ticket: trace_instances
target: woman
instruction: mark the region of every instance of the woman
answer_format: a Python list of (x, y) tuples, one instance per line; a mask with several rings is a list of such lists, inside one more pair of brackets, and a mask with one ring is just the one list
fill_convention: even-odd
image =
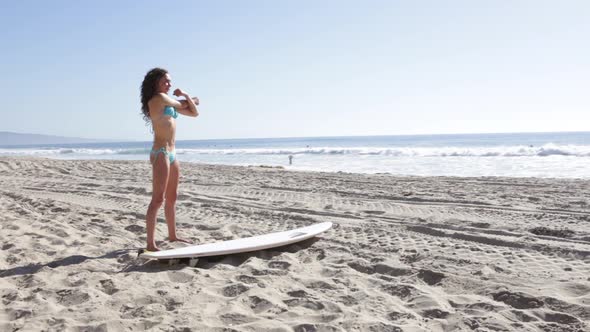
[(176, 97), (184, 97), (186, 100), (176, 100), (169, 97), (168, 93), (171, 87), (171, 78), (167, 71), (161, 68), (154, 68), (147, 73), (142, 83), (141, 92), (142, 111), (146, 122), (150, 121), (154, 134), (154, 141), (150, 155), (150, 161), (152, 165), (153, 187), (152, 198), (148, 208), (146, 217), (147, 239), (147, 251), (158, 251), (155, 240), (155, 232), (158, 209), (164, 204), (165, 217), (168, 228), (169, 240), (189, 243), (189, 241), (178, 237), (176, 232), (175, 209), (180, 170), (178, 160), (176, 160), (175, 145), (176, 119), (179, 114), (194, 117), (199, 115), (196, 107), (199, 103), (198, 98), (192, 98), (185, 92), (180, 89), (173, 90)]

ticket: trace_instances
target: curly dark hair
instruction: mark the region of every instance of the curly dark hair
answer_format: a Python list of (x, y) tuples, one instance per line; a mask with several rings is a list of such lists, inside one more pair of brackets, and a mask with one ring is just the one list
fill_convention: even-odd
[(168, 71), (162, 68), (153, 68), (146, 74), (141, 85), (141, 100), (143, 117), (147, 124), (150, 120), (148, 104), (149, 100), (156, 94), (157, 84), (160, 79), (168, 73)]

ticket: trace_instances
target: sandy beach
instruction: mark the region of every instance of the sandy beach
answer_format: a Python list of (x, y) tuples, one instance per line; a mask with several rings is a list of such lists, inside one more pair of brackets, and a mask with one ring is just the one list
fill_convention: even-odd
[[(589, 331), (590, 325), (590, 180), (519, 178), (398, 177), (385, 174), (372, 175), (289, 171), (279, 168), (222, 166), (181, 163), (182, 174), (177, 209), (178, 233), (200, 244), (286, 230), (325, 221), (334, 222), (334, 228), (314, 239), (277, 249), (200, 260), (196, 267), (137, 259), (137, 250), (145, 246), (145, 215), (151, 192), (151, 168), (147, 161), (90, 161), (0, 157), (0, 264), (0, 331), (120, 331), (124, 330), (189, 331)], [(161, 210), (157, 230), (158, 245), (164, 248), (179, 247), (166, 241), (166, 227)]]

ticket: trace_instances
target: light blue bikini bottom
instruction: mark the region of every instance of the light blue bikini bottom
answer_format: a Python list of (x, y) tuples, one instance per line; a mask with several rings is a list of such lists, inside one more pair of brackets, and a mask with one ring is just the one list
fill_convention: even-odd
[(156, 156), (154, 157), (154, 161), (156, 160), (157, 156), (161, 153), (167, 156), (169, 160), (170, 164), (172, 164), (176, 159), (176, 154), (175, 150), (169, 151), (167, 151), (165, 147), (163, 147), (161, 148), (156, 150), (152, 149), (150, 153), (150, 154)]

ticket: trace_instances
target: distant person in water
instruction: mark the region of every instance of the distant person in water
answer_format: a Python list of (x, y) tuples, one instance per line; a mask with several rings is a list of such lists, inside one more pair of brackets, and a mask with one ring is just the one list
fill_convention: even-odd
[(144, 120), (152, 125), (154, 136), (153, 145), (150, 154), (150, 160), (152, 167), (152, 197), (146, 214), (147, 246), (147, 251), (158, 251), (155, 240), (156, 221), (159, 208), (164, 204), (165, 217), (168, 228), (169, 240), (189, 243), (189, 241), (178, 237), (176, 231), (175, 208), (180, 172), (179, 162), (176, 158), (175, 145), (176, 121), (179, 114), (191, 117), (199, 116), (196, 106), (199, 102), (198, 98), (193, 98), (186, 92), (180, 89), (174, 90), (173, 94), (178, 97), (183, 97), (185, 100), (177, 100), (170, 97), (168, 93), (171, 88), (171, 77), (165, 69), (159, 68), (153, 68), (145, 76), (141, 86), (141, 101)]
[(293, 156), (291, 155), (288, 156), (289, 161), (289, 165), (292, 165)]

